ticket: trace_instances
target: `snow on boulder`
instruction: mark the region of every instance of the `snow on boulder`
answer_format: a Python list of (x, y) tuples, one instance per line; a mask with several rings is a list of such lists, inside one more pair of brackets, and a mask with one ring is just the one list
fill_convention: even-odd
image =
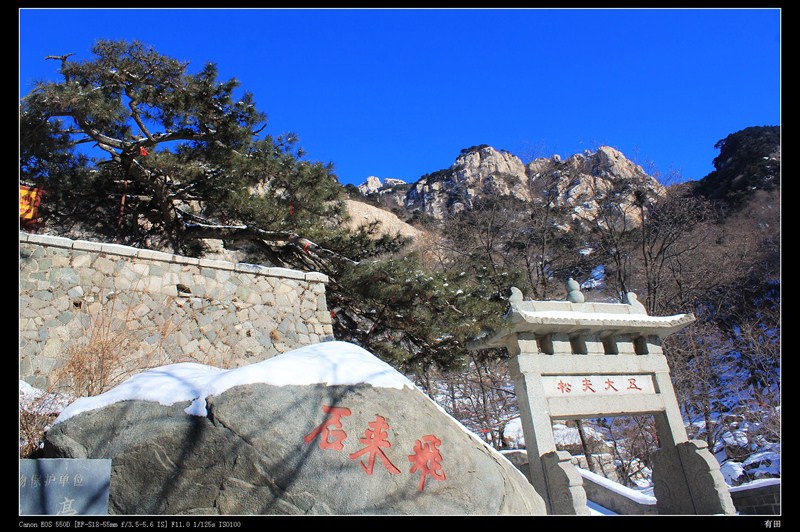
[(357, 346), (340, 342), (329, 342), (295, 350), (249, 366), (226, 370), (195, 364), (175, 364), (143, 372), (99, 397), (78, 400), (63, 411), (46, 438), (46, 457), (112, 458), (109, 512), (115, 514), (413, 514), (532, 515), (545, 513), (545, 504), (522, 474), (507, 460), (459, 424), (393, 368)]

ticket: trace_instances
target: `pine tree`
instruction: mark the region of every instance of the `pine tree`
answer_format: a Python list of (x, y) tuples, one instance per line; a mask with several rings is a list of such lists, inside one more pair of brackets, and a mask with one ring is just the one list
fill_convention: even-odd
[[(218, 81), (215, 64), (207, 64), (194, 74), (187, 65), (161, 54), (139, 42), (99, 41), (92, 47), (93, 59), (79, 62), (69, 55), (46, 58), (60, 60), (60, 82), (39, 82), (20, 104), (20, 168), (22, 179), (46, 190), (48, 198), (42, 204), (43, 221), (50, 229), (67, 234), (73, 228), (101, 240), (201, 257), (205, 238), (250, 244), (251, 261), (328, 274), (328, 298), (338, 338), (353, 341), (411, 371), (421, 367), (458, 365), (469, 335), (481, 329), (481, 322), (473, 313), (476, 300), (484, 307), (487, 301), (482, 283), (460, 276), (447, 283), (447, 273), (426, 274), (415, 256), (402, 251), (407, 239), (378, 235), (376, 225), (346, 231), (343, 191), (330, 164), (306, 161), (295, 134), (268, 135), (265, 114), (257, 110), (252, 93), (240, 92), (237, 80)], [(500, 317), (503, 303), (493, 300), (483, 315)], [(479, 299), (462, 296), (468, 292)]]
[(58, 225), (78, 224), (111, 240), (132, 245), (168, 249), (176, 253), (195, 254), (198, 235), (207, 235), (211, 226), (259, 227), (262, 239), (278, 255), (298, 254), (306, 244), (293, 237), (321, 226), (321, 221), (341, 216), (338, 185), (331, 165), (303, 161), (295, 134), (274, 137), (265, 133), (266, 116), (256, 109), (251, 93), (237, 94), (237, 80), (218, 81), (216, 66), (208, 63), (197, 73), (188, 73), (187, 65), (162, 55), (138, 42), (100, 41), (94, 44), (92, 61), (73, 61), (67, 56), (59, 57), (61, 82), (41, 82), (21, 101), (20, 120), (21, 170), (23, 178), (44, 188), (51, 199), (43, 204), (45, 222)]

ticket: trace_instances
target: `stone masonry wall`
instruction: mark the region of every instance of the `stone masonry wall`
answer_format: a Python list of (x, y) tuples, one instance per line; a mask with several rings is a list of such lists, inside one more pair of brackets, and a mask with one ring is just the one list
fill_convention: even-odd
[(123, 246), (19, 232), (19, 332), (20, 378), (37, 388), (46, 389), (57, 379), (61, 368), (78, 356), (95, 362), (117, 358), (119, 362), (109, 365), (118, 375), (167, 363), (191, 361), (227, 368), (254, 363), (298, 347), (332, 339), (332, 326), (325, 295), (326, 275), (250, 264), (193, 258)]
[(738, 513), (744, 515), (781, 515), (781, 484), (780, 479), (766, 479), (755, 485), (750, 486), (746, 485), (730, 488), (731, 496)]

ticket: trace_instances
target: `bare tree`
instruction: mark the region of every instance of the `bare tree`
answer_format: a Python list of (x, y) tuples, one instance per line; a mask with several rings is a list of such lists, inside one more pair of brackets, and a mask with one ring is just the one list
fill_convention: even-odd
[(477, 354), (472, 353), (468, 366), (459, 371), (431, 372), (426, 376), (429, 388), (433, 392), (432, 397), (437, 397), (440, 404), (452, 415), (473, 432), (480, 435), (492, 446), (499, 449), (504, 447), (503, 430), (508, 422), (518, 415), (514, 391), (505, 360), (490, 353)]
[(639, 213), (640, 224), (636, 231), (639, 235), (639, 256), (635, 257), (633, 277), (634, 282), (641, 277), (645, 293), (645, 306), (650, 314), (680, 310), (680, 298), (676, 297), (675, 290), (668, 286), (670, 269), (684, 257), (689, 256), (706, 242), (702, 234), (697, 238), (687, 238), (696, 226), (708, 217), (710, 209), (706, 202), (686, 192), (684, 187), (677, 186), (668, 189), (664, 195), (654, 195), (640, 188), (634, 192)]

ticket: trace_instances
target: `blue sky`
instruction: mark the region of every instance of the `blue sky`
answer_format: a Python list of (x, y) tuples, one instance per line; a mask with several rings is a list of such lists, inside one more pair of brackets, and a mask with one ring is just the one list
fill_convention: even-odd
[(651, 173), (679, 173), (683, 179), (700, 179), (713, 170), (716, 141), (748, 126), (780, 125), (780, 9), (429, 9), (42, 9), (19, 9), (20, 98), (29, 91), (34, 80), (58, 80), (57, 61), (44, 61), (45, 55), (75, 53), (73, 60), (90, 60), (90, 48), (97, 39), (138, 40), (175, 59), (189, 62), (192, 73), (208, 62), (217, 63), (221, 80), (236, 78), (254, 97), (258, 108), (267, 114), (269, 133), (296, 132), (309, 160), (333, 163), (340, 182), (358, 184), (371, 175), (415, 181), (424, 174), (451, 166), (461, 149), (484, 143), (516, 154), (524, 161), (558, 154), (564, 157), (603, 145), (614, 146)]

